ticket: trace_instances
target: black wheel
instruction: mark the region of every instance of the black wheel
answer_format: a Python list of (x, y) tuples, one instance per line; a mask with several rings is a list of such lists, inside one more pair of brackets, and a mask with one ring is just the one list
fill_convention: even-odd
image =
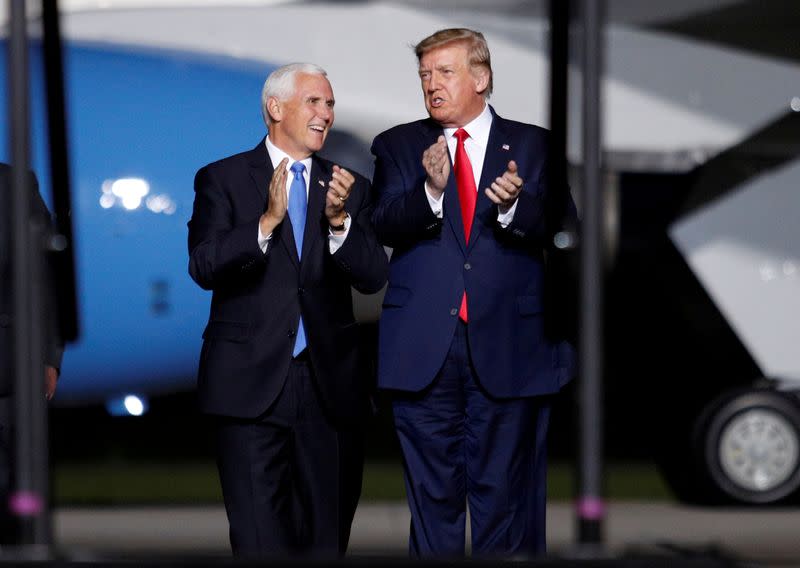
[(724, 396), (711, 405), (700, 424), (700, 437), (703, 461), (710, 480), (721, 493), (736, 501), (751, 504), (765, 504), (777, 502), (795, 493), (800, 486), (800, 406), (792, 396), (769, 390), (750, 390)]

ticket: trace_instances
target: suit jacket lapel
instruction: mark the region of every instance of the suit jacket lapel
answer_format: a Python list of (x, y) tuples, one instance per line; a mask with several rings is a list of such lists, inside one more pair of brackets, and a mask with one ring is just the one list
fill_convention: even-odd
[(264, 211), (266, 208), (269, 184), (274, 170), (267, 150), (265, 144), (265, 139), (263, 139), (253, 150), (248, 153), (248, 161), (250, 169), (250, 174), (254, 184), (253, 186), (256, 190), (261, 200), (265, 205)]
[[(450, 173), (444, 193), (444, 199), (443, 212), (445, 220), (452, 230), (461, 249), (462, 253), (466, 253), (466, 245), (464, 237), (464, 231), (463, 222), (461, 216), (461, 209), (456, 185), (453, 165), (451, 158)], [(435, 143), (439, 136), (443, 134), (443, 129), (430, 118), (423, 122), (424, 138), (424, 142), (423, 151)], [(422, 156), (420, 152), (420, 161)]]
[[(255, 189), (258, 193), (266, 211), (269, 199), (268, 195), (269, 187), (274, 170), (263, 138), (261, 143), (249, 154), (250, 173)], [(283, 222), (281, 222), (273, 233), (270, 246), (283, 246), (295, 267), (299, 268), (299, 261), (291, 224), (288, 213)]]
[(511, 157), (508, 149), (509, 145), (503, 128), (502, 119), (493, 112), (493, 119), (483, 163), (480, 182), (477, 186), (478, 191), (475, 215), (473, 222), (468, 249), (472, 248), (484, 228), (493, 226), (496, 221), (497, 211), (493, 203), (486, 195), (484, 190), (492, 184), (496, 178), (502, 175)]

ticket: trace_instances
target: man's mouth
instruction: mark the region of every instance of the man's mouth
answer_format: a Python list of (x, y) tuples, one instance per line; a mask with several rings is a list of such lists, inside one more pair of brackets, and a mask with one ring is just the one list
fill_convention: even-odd
[(325, 129), (325, 127), (324, 126), (316, 125), (310, 125), (309, 128), (313, 131), (320, 133), (324, 133)]
[(436, 96), (431, 98), (431, 105), (433, 108), (437, 108), (441, 106), (445, 103), (445, 100), (441, 97)]

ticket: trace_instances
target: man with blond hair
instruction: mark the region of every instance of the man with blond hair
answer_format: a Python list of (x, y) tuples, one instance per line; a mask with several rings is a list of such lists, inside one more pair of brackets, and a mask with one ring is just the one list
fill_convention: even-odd
[(359, 367), (360, 349), (351, 296), (351, 286), (364, 293), (375, 293), (385, 285), (387, 258), (371, 227), (370, 183), (363, 177), (318, 156), (334, 121), (334, 95), (325, 71), (313, 64), (291, 64), (275, 70), (266, 80), (262, 94), (262, 110), (269, 132), (253, 149), (202, 167), (196, 175), (194, 209), (189, 225), (189, 274), (202, 288), (214, 291), (198, 370), (198, 399), (201, 410), (212, 416), (219, 470), (234, 555), (247, 557), (344, 554), (361, 486), (363, 421), (368, 410), (368, 383)]
[(545, 553), (546, 440), (551, 398), (573, 375), (574, 353), (567, 343), (550, 341), (543, 333), (542, 301), (545, 248), (565, 216), (576, 214), (567, 188), (554, 186), (548, 176), (548, 132), (542, 128), (501, 118), (486, 102), (494, 87), (489, 50), (483, 34), (469, 29), (446, 29), (425, 38), (415, 48), (424, 101), (430, 118), (394, 127), (375, 138), (372, 148), (376, 163), (373, 185), (378, 197), (373, 217), (379, 240), (393, 250), (379, 330), (379, 387), (392, 390), (395, 425), (404, 457), (407, 493), (411, 516), (410, 552), (415, 556), (455, 556), (464, 555), (466, 508), (471, 515), (472, 554), (484, 556), (530, 556)]

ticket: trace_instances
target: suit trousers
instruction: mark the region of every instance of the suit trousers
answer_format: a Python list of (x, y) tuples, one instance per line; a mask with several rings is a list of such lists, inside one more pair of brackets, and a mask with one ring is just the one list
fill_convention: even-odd
[(275, 403), (257, 420), (215, 417), (217, 462), (230, 529), (230, 539), (234, 555), (240, 557), (341, 556), (346, 551), (350, 530), (361, 488), (363, 465), (363, 433), (355, 427), (336, 428), (325, 415), (309, 364), (301, 355), (301, 360), (293, 360), (283, 389)]
[(545, 553), (546, 439), (550, 408), (549, 397), (535, 397), (501, 400), (490, 397), (481, 386), (470, 361), (467, 325), (460, 321), (444, 364), (430, 387), (418, 394), (395, 393), (392, 402), (395, 424), (404, 458), (405, 483), (411, 515), (410, 554), (415, 557), (455, 558), (464, 555), (466, 511), (469, 507), (472, 550), (473, 556), (494, 557), (528, 557)]

